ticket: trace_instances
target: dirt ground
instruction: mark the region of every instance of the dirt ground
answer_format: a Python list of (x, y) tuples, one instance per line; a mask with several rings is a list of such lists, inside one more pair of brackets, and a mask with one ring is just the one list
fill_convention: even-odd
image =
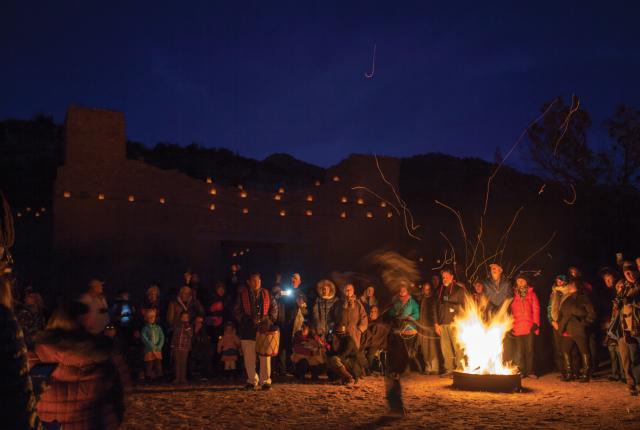
[(631, 397), (622, 383), (597, 379), (585, 385), (577, 382), (565, 383), (558, 380), (558, 374), (549, 374), (537, 380), (523, 379), (524, 393), (500, 394), (458, 391), (451, 388), (451, 379), (412, 374), (403, 379), (403, 392), (408, 415), (402, 419), (385, 417), (386, 408), (383, 377), (367, 377), (350, 388), (326, 382), (300, 384), (292, 378), (275, 380), (271, 391), (244, 391), (241, 383), (200, 383), (187, 386), (137, 386), (129, 396), (129, 403), (124, 429), (232, 429), (253, 428), (276, 429), (370, 429), (377, 428), (412, 429), (444, 429), (449, 428), (468, 429), (636, 429), (640, 428), (640, 397)]

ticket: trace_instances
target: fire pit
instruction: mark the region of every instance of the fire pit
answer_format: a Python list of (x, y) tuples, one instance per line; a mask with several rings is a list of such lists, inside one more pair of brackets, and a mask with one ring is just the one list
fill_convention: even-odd
[(519, 373), (506, 375), (490, 374), (477, 374), (458, 372), (453, 371), (453, 387), (459, 389), (473, 391), (504, 392), (518, 392), (522, 390), (521, 381), (521, 376)]

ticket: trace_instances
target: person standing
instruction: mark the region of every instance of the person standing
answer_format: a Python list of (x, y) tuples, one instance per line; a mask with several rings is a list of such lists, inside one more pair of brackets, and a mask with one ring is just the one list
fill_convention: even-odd
[(204, 309), (198, 300), (193, 296), (193, 292), (191, 288), (187, 286), (184, 286), (180, 288), (178, 295), (175, 300), (170, 302), (167, 312), (167, 323), (169, 327), (174, 327), (181, 319), (182, 312), (187, 312), (189, 316), (189, 320), (192, 321), (196, 315), (204, 315)]
[(512, 331), (514, 342), (514, 360), (518, 367), (523, 378), (531, 377), (537, 379), (537, 377), (533, 372), (534, 350), (534, 336), (539, 336), (540, 320), (540, 308), (537, 296), (524, 275), (520, 275), (515, 279), (516, 284), (514, 290), (514, 298), (511, 304), (511, 311), (513, 318), (513, 326)]
[(558, 322), (554, 324), (554, 328), (558, 330), (562, 335), (562, 348), (564, 367), (564, 380), (569, 382), (572, 378), (572, 370), (571, 353), (574, 346), (578, 348), (581, 358), (582, 366), (580, 377), (580, 382), (589, 382), (590, 378), (590, 354), (587, 328), (595, 321), (596, 315), (594, 308), (588, 296), (584, 293), (580, 281), (576, 280), (571, 280), (568, 284), (568, 293), (559, 310)]
[(28, 349), (31, 349), (32, 345), (32, 339), (34, 335), (45, 327), (45, 321), (43, 301), (39, 293), (35, 292), (32, 288), (29, 287), (25, 290), (23, 303), (17, 306), (16, 309), (15, 315), (22, 330), (24, 335), (24, 339)]
[(617, 310), (614, 306), (619, 290), (621, 291), (622, 283), (618, 284), (619, 276), (614, 269), (606, 267), (599, 272), (605, 287), (605, 291), (604, 296), (600, 304), (603, 319), (601, 327), (604, 332), (604, 343), (607, 347), (610, 359), (610, 374), (608, 378), (611, 381), (618, 381), (625, 378), (621, 363), (617, 334), (613, 333), (609, 333), (611, 324), (617, 317)]
[(437, 300), (438, 306), (437, 319), (435, 327), (435, 331), (440, 337), (440, 343), (444, 361), (444, 365), (445, 373), (441, 376), (446, 377), (452, 376), (453, 371), (460, 366), (460, 361), (463, 359), (461, 350), (456, 340), (456, 335), (453, 323), (455, 317), (458, 316), (464, 304), (466, 296), (464, 288), (457, 283), (454, 276), (453, 270), (448, 268), (441, 271), (442, 281), (442, 285), (439, 291)]
[(359, 349), (362, 335), (367, 328), (368, 324), (368, 318), (363, 305), (356, 297), (353, 284), (345, 284), (343, 291), (343, 297), (333, 308), (334, 314), (333, 319), (335, 324), (339, 326), (344, 326), (353, 339), (357, 349)]
[(564, 366), (562, 350), (562, 333), (558, 330), (559, 312), (562, 303), (568, 295), (567, 279), (566, 275), (558, 275), (555, 279), (547, 308), (547, 314), (548, 320), (553, 329), (553, 334), (554, 358), (556, 369), (561, 372), (564, 370)]
[(367, 315), (369, 314), (372, 307), (374, 306), (378, 306), (378, 301), (375, 295), (375, 288), (372, 284), (365, 289), (363, 294), (361, 295), (360, 300), (363, 304), (365, 308)]
[(318, 282), (316, 287), (317, 293), (317, 298), (312, 308), (312, 319), (316, 330), (316, 334), (325, 339), (328, 332), (333, 326), (333, 322), (334, 312), (333, 308), (338, 301), (335, 284), (329, 280), (323, 279)]
[(424, 372), (428, 374), (437, 375), (439, 370), (438, 338), (435, 331), (435, 326), (437, 319), (437, 300), (430, 282), (426, 281), (422, 285), (422, 294), (420, 302), (420, 313), (418, 331), (418, 341), (424, 362)]
[(408, 358), (407, 364), (413, 362), (417, 368), (418, 372), (422, 373), (422, 367), (417, 359), (415, 344), (418, 332), (416, 323), (420, 317), (420, 308), (416, 301), (412, 298), (407, 286), (404, 285), (400, 287), (398, 294), (393, 297), (392, 301), (392, 305), (389, 311), (389, 315), (393, 320), (393, 326), (400, 336), (402, 340), (403, 346), (406, 349)]
[(247, 286), (240, 289), (234, 308), (234, 315), (239, 325), (239, 332), (245, 368), (247, 375), (246, 389), (257, 389), (260, 385), (263, 390), (269, 390), (271, 386), (271, 357), (259, 356), (260, 368), (260, 374), (256, 374), (256, 338), (258, 330), (267, 332), (277, 318), (277, 308), (274, 304), (271, 296), (267, 290), (261, 287), (261, 276), (256, 272), (251, 274)]
[(618, 342), (622, 364), (630, 394), (634, 396), (638, 395), (637, 387), (640, 381), (640, 289), (639, 274), (635, 265), (631, 262), (625, 262), (623, 265), (623, 271), (624, 279), (619, 282), (620, 291), (616, 300), (616, 307), (619, 314)]
[(89, 310), (86, 316), (85, 327), (88, 332), (95, 335), (101, 333), (110, 321), (107, 302), (104, 293), (104, 282), (93, 278), (89, 283), (87, 291), (78, 300), (88, 306)]
[(489, 266), (491, 276), (485, 281), (484, 286), (485, 284), (484, 292), (489, 301), (488, 307), (489, 313), (500, 308), (506, 300), (512, 297), (512, 290), (509, 282), (504, 275), (502, 267), (498, 264), (492, 262)]
[(171, 342), (171, 346), (174, 365), (174, 371), (175, 375), (174, 384), (182, 384), (187, 382), (187, 367), (188, 359), (192, 346), (193, 328), (190, 322), (190, 314), (186, 311), (181, 311), (179, 323), (178, 321), (174, 327)]

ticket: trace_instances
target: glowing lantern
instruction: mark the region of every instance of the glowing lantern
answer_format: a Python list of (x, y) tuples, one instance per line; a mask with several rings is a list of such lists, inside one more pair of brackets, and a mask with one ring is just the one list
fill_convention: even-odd
[(312, 195), (307, 195), (306, 200), (308, 202), (313, 202), (314, 199)]
[(163, 197), (162, 196), (159, 200), (160, 204), (164, 204), (166, 203), (166, 199)]
[(40, 210), (41, 212), (45, 212), (46, 210), (46, 208), (45, 207), (41, 207)]
[(284, 194), (285, 193), (285, 189), (282, 187), (281, 186), (278, 190), (279, 195), (280, 194)]
[(18, 218), (21, 218), (22, 217), (22, 213), (20, 212), (18, 212), (17, 215)]
[(373, 216), (372, 212), (366, 212), (366, 218), (370, 219), (374, 217)]
[(334, 182), (338, 182), (340, 181), (340, 177), (338, 176), (333, 176), (333, 180)]
[(211, 177), (207, 177), (206, 179), (206, 183), (208, 184), (212, 184), (213, 182)]
[(246, 191), (241, 191), (240, 196), (242, 198), (247, 198), (248, 195)]
[(217, 195), (217, 191), (216, 188), (211, 188), (210, 190), (210, 194), (213, 195)]
[(424, 260), (423, 256), (422, 258), (421, 256), (419, 259), (420, 262), (423, 262)]
[(347, 217), (346, 211), (345, 213), (344, 211), (340, 213), (340, 218), (344, 219), (348, 218)]
[(308, 209), (308, 210), (305, 211), (305, 215), (308, 216), (312, 216), (313, 214), (313, 212), (312, 211)]
[(364, 203), (364, 199), (360, 197), (358, 198), (357, 198), (356, 202), (358, 203), (356, 204), (363, 205)]
[(314, 183), (315, 186), (317, 187), (321, 185), (321, 182), (318, 180), (317, 179)]
[(128, 201), (130, 202), (134, 202), (135, 200), (135, 196), (131, 195), (128, 196)]
[(392, 218), (393, 216), (393, 212), (389, 211), (388, 213), (387, 211), (387, 218)]
[(40, 215), (39, 211), (38, 213), (37, 211), (35, 214), (35, 217), (39, 217)]
[(235, 251), (232, 255), (233, 257), (237, 257), (237, 253)]
[(279, 194), (275, 194), (274, 197), (274, 198), (276, 201), (280, 201), (282, 198), (283, 197)]
[(246, 253), (250, 252), (250, 250), (251, 249), (247, 248), (245, 250)]
[(209, 209), (212, 211), (214, 211), (216, 208), (215, 203), (214, 205), (213, 203), (209, 205)]
[(340, 202), (343, 203), (347, 203), (348, 201), (347, 197), (343, 196), (342, 198), (341, 196)]
[(240, 190), (244, 190), (244, 189), (243, 185), (239, 185), (236, 187)]
[(247, 214), (249, 213), (249, 209), (247, 208), (243, 208), (242, 211), (243, 214)]
[(30, 212), (31, 211), (31, 207), (27, 207), (26, 210), (26, 212)]
[(244, 251), (240, 251), (239, 254), (241, 256), (245, 255), (244, 254)]
[(67, 191), (66, 190), (63, 194), (64, 199), (65, 198), (69, 198), (71, 197), (71, 193)]
[(103, 193), (99, 193), (98, 196), (98, 200), (105, 200), (105, 195)]
[(286, 216), (286, 211), (284, 210), (280, 210), (279, 215), (282, 217)]
[(385, 201), (381, 201), (380, 203), (380, 207), (384, 208), (387, 207), (387, 203)]

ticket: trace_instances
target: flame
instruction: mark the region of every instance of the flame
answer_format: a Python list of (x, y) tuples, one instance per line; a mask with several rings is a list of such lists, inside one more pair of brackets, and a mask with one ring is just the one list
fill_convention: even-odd
[(461, 362), (464, 373), (481, 374), (512, 375), (518, 372), (517, 368), (510, 363), (503, 364), (503, 340), (506, 334), (511, 330), (513, 321), (508, 311), (511, 300), (505, 301), (499, 310), (489, 315), (486, 321), (484, 317), (487, 303), (486, 297), (478, 304), (472, 297), (467, 297), (465, 304), (459, 316), (455, 319), (453, 324), (456, 330), (458, 344), (463, 351), (465, 357)]

